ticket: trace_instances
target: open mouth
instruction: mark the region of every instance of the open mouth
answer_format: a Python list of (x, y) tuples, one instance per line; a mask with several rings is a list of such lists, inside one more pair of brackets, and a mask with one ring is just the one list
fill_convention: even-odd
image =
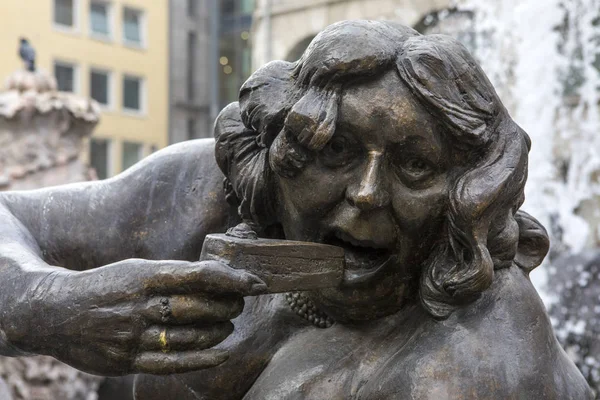
[(344, 278), (342, 283), (345, 287), (370, 281), (380, 274), (390, 263), (392, 259), (392, 252), (390, 248), (379, 246), (372, 241), (355, 239), (351, 236), (340, 231), (334, 231), (324, 237), (323, 243), (343, 248), (345, 255), (345, 263)]

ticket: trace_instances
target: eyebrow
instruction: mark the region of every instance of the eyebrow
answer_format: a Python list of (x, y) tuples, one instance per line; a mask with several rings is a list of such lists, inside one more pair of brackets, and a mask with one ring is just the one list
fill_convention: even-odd
[(411, 135), (400, 142), (392, 144), (390, 147), (390, 154), (396, 154), (405, 155), (412, 152), (418, 153), (418, 155), (424, 156), (437, 163), (443, 161), (444, 148), (442, 144), (437, 142), (432, 143), (432, 142), (418, 135)]
[(336, 132), (340, 129), (350, 131), (348, 132), (355, 133), (357, 130), (364, 129), (367, 127), (362, 127), (350, 121), (341, 121), (339, 118), (336, 122)]

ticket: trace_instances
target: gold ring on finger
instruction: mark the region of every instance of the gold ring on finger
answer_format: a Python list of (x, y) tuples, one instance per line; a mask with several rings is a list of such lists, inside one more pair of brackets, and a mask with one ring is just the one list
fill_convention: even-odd
[(165, 328), (160, 332), (159, 337), (159, 339), (160, 349), (165, 353), (169, 352), (170, 348), (167, 337), (167, 328)]

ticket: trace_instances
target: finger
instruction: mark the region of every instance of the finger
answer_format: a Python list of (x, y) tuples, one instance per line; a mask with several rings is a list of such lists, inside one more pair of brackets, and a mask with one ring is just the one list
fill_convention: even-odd
[(186, 350), (200, 350), (210, 348), (220, 343), (224, 340), (232, 333), (234, 328), (232, 322), (224, 322), (213, 325), (202, 327), (196, 327), (188, 326), (178, 327), (152, 326), (143, 333), (140, 340), (140, 350), (145, 351), (157, 351), (168, 352)]
[(229, 357), (229, 353), (225, 350), (213, 349), (208, 350), (187, 352), (175, 352), (171, 353), (155, 352), (144, 352), (138, 355), (134, 361), (133, 367), (136, 373), (143, 373), (160, 375), (181, 373), (214, 367), (219, 365), (226, 361)]
[(147, 276), (143, 281), (144, 286), (149, 292), (166, 294), (208, 292), (217, 294), (232, 293), (244, 295), (256, 295), (266, 293), (267, 288), (265, 283), (258, 277), (242, 270), (237, 270), (216, 261), (205, 261), (190, 263), (155, 261), (157, 268), (147, 268)]
[(154, 296), (149, 299), (145, 309), (142, 311), (142, 315), (151, 323), (184, 325), (189, 324), (220, 321), (228, 321), (237, 317), (243, 311), (244, 301), (242, 297), (236, 296), (230, 296), (215, 298), (199, 295), (174, 295), (172, 296)]

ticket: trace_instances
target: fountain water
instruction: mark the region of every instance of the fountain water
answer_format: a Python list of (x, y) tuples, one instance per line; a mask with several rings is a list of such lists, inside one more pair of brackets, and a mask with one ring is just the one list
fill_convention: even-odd
[(551, 252), (545, 263), (532, 273), (532, 278), (550, 312), (559, 338), (596, 390), (600, 389), (600, 362), (596, 359), (600, 347), (600, 257), (591, 249), (600, 247), (600, 0), (455, 0), (456, 12), (470, 15), (471, 20), (463, 26), (463, 38), (477, 57), (513, 117), (531, 136), (533, 146), (530, 153), (529, 176), (523, 209), (538, 218), (548, 229), (551, 239)]
[[(598, 244), (599, 206), (600, 185), (598, 179), (600, 171), (600, 111), (598, 107), (600, 76), (600, 1), (596, 0), (480, 0), (457, 0), (456, 6), (460, 10), (469, 10), (473, 14), (474, 51), (515, 120), (530, 134), (533, 144), (530, 154), (530, 170), (525, 202), (523, 209), (535, 216), (549, 229), (553, 244), (551, 259), (565, 251), (578, 251)], [(543, 290), (545, 275), (542, 267), (533, 277), (551, 303), (549, 292)]]

